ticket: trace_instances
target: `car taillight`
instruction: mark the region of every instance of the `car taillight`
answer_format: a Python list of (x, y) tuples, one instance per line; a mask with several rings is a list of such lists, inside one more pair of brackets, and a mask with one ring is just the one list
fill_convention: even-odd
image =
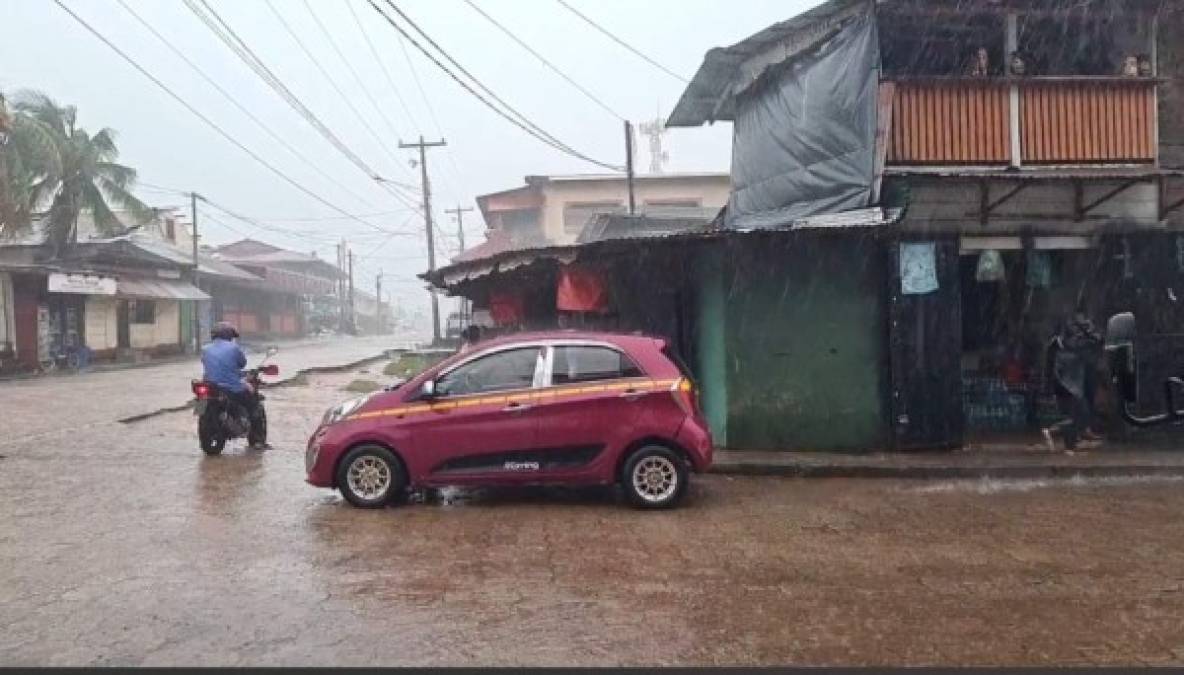
[(690, 379), (683, 377), (675, 381), (671, 388), (672, 395), (675, 401), (686, 415), (694, 415), (698, 409), (697, 394), (693, 383)]
[(208, 384), (204, 382), (194, 382), (192, 385), (192, 390), (196, 398), (201, 400), (208, 399), (210, 394), (210, 388)]

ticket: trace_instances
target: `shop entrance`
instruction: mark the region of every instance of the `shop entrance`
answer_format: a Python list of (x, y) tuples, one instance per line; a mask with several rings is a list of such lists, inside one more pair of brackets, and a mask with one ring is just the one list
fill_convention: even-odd
[[(963, 411), (968, 440), (1020, 436), (1035, 432), (1059, 418), (1055, 400), (1044, 392), (1044, 363), (1047, 344), (1066, 318), (1070, 317), (1079, 297), (1085, 301), (1088, 313), (1090, 285), (1098, 264), (1098, 252), (1079, 238), (1066, 237), (1060, 242), (1040, 242), (1025, 248), (1017, 238), (995, 238), (988, 247), (963, 239), (959, 268), (961, 280)], [(1052, 248), (1050, 243), (1070, 244), (1074, 247)]]

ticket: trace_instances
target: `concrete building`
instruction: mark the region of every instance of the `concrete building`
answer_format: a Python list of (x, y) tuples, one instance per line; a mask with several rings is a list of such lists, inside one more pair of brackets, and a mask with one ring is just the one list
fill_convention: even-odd
[[(575, 242), (591, 218), (599, 214), (624, 214), (628, 212), (628, 188), (624, 175), (527, 176), (523, 187), (480, 196), (476, 200), (488, 227), (488, 237), (497, 246), (532, 246), (544, 244), (564, 245)], [(713, 217), (727, 202), (731, 182), (727, 173), (674, 173), (636, 176), (634, 190), (635, 212), (643, 215), (666, 216)]]

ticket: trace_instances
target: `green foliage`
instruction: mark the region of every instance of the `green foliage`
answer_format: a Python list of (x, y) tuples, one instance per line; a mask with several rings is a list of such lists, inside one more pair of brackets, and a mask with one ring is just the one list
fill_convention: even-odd
[[(128, 226), (145, 222), (153, 217), (153, 211), (130, 191), (137, 176), (133, 169), (117, 163), (118, 153), (113, 130), (105, 128), (92, 135), (77, 126), (77, 110), (72, 106), (62, 106), (43, 93), (23, 90), (13, 98), (11, 108), (0, 112), (0, 119), (6, 119), (9, 139), (3, 147), (0, 193), (0, 236), (16, 236), (27, 232), (38, 214), (47, 208), (46, 241), (57, 250), (76, 239), (78, 215), (84, 211), (91, 213), (98, 231), (107, 236), (118, 234)], [(114, 213), (117, 208), (130, 214), (132, 222), (125, 223)]]
[(384, 387), (379, 383), (371, 380), (361, 379), (351, 381), (344, 389), (345, 391), (364, 394), (376, 391)]
[(385, 366), (383, 374), (387, 376), (409, 379), (444, 359), (444, 354), (426, 354), (406, 353)]

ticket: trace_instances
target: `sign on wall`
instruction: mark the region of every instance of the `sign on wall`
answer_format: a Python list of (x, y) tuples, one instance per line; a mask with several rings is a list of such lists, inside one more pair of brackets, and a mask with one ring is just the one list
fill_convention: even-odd
[(48, 292), (96, 295), (115, 295), (117, 287), (115, 278), (96, 275), (55, 273), (51, 273), (48, 278)]

